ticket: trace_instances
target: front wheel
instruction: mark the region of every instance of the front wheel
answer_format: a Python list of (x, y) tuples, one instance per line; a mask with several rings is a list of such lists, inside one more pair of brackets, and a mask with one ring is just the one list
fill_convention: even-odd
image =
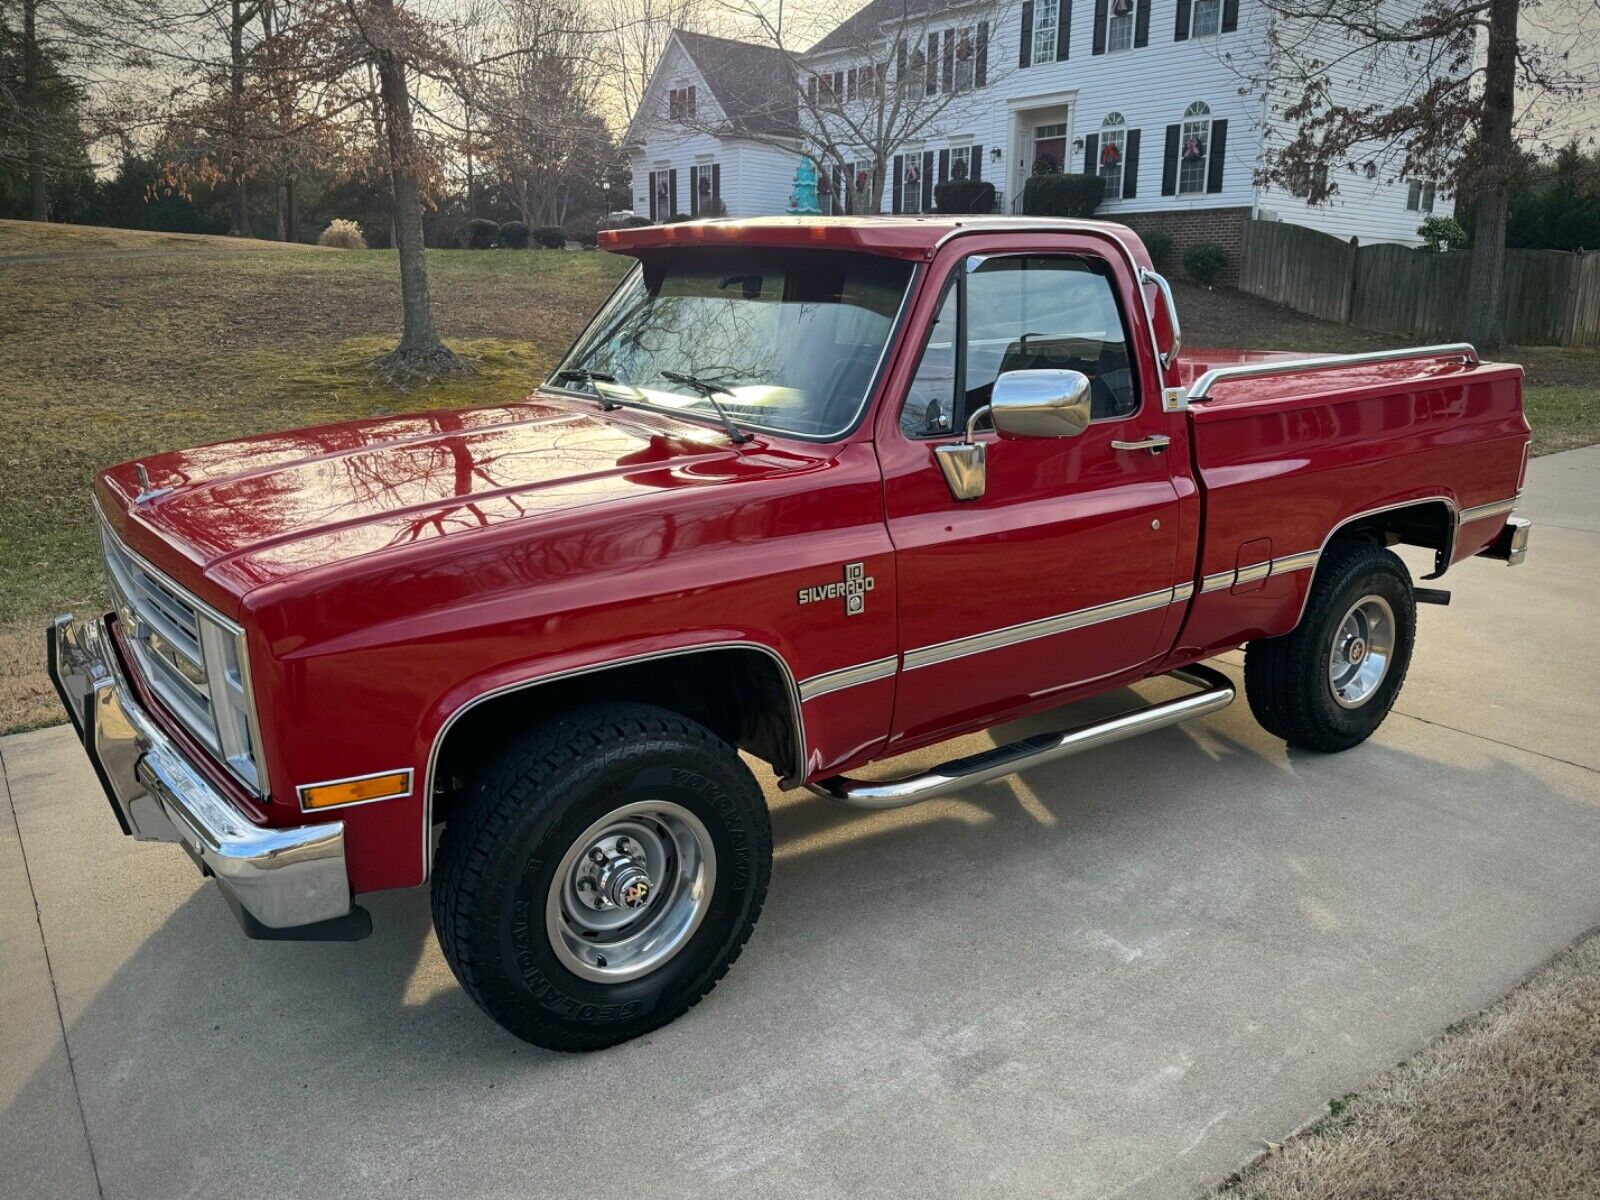
[(668, 711), (640, 704), (609, 704), (573, 710), (518, 738), (484, 770), (440, 841), (434, 892), (434, 923), (444, 955), (465, 990), (498, 1024), (527, 1041), (556, 1050), (592, 1050), (636, 1037), (677, 1017), (709, 991), (737, 958), (759, 915), (770, 874), (771, 836), (767, 810), (754, 778), (733, 749), (701, 725)]
[(1264, 728), (1295, 746), (1327, 753), (1348, 749), (1367, 739), (1385, 719), (1396, 699), (1409, 666), (1415, 638), (1415, 600), (1410, 578), (1402, 561), (1390, 551), (1367, 541), (1352, 541), (1332, 546), (1321, 560), (1300, 625), (1286, 636), (1250, 642), (1246, 650), (1245, 686), (1252, 712)]

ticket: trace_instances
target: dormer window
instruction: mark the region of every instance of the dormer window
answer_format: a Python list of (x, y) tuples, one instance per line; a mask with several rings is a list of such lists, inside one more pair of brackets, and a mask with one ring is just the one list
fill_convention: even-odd
[(669, 89), (669, 119), (680, 122), (692, 120), (696, 114), (695, 86)]

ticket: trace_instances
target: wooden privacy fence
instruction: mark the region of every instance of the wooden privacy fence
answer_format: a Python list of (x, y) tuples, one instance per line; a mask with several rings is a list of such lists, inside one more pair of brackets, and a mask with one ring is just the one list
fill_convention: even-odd
[[(1386, 243), (1358, 246), (1312, 229), (1283, 222), (1250, 221), (1247, 226), (1240, 275), (1240, 288), (1320, 318), (1432, 340), (1460, 338), (1463, 326), (1470, 251), (1435, 253)], [(1507, 256), (1504, 302), (1505, 336), (1511, 343), (1600, 346), (1600, 255), (1544, 250), (1509, 250)]]

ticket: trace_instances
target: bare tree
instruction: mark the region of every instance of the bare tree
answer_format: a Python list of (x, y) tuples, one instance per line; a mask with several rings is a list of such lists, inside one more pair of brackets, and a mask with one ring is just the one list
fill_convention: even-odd
[[(754, 40), (774, 52), (778, 78), (763, 82), (774, 106), (790, 105), (798, 118), (791, 124), (773, 121), (744, 122), (737, 130), (739, 136), (784, 149), (799, 149), (821, 169), (825, 185), (829, 176), (846, 180), (852, 211), (876, 211), (890, 181), (889, 167), (905, 146), (935, 135), (949, 119), (993, 101), (988, 89), (1001, 79), (1011, 64), (990, 53), (990, 31), (1002, 27), (1008, 17), (1005, 5), (966, 15), (922, 0), (911, 0), (885, 20), (871, 7), (853, 14), (847, 2), (810, 12), (804, 26), (783, 28), (757, 0), (737, 0), (742, 22), (756, 31)], [(730, 132), (722, 115), (698, 104), (695, 110), (650, 114), (650, 122), (724, 135)], [(831, 27), (824, 37), (806, 50), (798, 49), (818, 27)]]
[[(1454, 177), (1473, 196), (1476, 214), (1464, 336), (1489, 350), (1501, 344), (1508, 186), (1516, 161), (1516, 140), (1538, 137), (1549, 117), (1550, 102), (1575, 105), (1600, 82), (1591, 57), (1576, 56), (1523, 28), (1531, 12), (1539, 9), (1540, 23), (1564, 4), (1594, 20), (1594, 0), (1425, 0), (1412, 11), (1373, 0), (1265, 0), (1280, 18), (1272, 49), (1272, 90), (1289, 98), (1280, 115), (1294, 127), (1290, 141), (1271, 155), (1263, 175), (1316, 202), (1338, 190), (1333, 164), (1399, 162), (1403, 176), (1442, 176), (1454, 165)], [(1408, 93), (1395, 102), (1392, 87), (1366, 89), (1361, 85), (1376, 72), (1410, 81)], [(1545, 113), (1519, 124), (1519, 115)]]
[(631, 123), (673, 31), (679, 29), (711, 33), (722, 12), (715, 0), (595, 0), (595, 23), (607, 50), (615, 95), (623, 125)]

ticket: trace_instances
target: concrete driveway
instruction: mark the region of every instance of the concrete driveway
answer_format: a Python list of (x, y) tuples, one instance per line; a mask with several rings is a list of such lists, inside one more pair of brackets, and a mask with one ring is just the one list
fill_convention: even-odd
[(1537, 521), (1531, 556), (1521, 569), (1475, 560), (1450, 573), (1454, 606), (1422, 609), (1420, 647), (1397, 713), (1368, 745), (1336, 758), (1289, 753), (1255, 726), (1243, 701), (1211, 718), (896, 814), (858, 815), (772, 791), (779, 855), (762, 923), (737, 968), (690, 1016), (642, 1041), (602, 1054), (567, 1058), (532, 1049), (499, 1032), (459, 992), (437, 950), (423, 892), (373, 897), (375, 936), (354, 946), (250, 943), (181, 852), (122, 840), (79, 749), (59, 727), (0, 742), (8, 797), (0, 811), (0, 1197), (363, 1197), (1192, 1196), (1463, 1015), (1491, 1001), (1600, 919), (1600, 616), (1600, 447), (1535, 461), (1523, 511)]

